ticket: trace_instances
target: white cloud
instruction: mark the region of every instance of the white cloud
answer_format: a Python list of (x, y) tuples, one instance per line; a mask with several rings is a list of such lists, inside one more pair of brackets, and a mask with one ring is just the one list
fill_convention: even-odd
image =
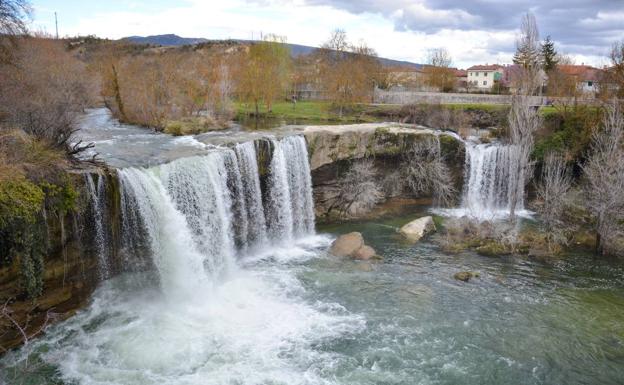
[[(400, 5), (395, 12), (386, 14), (373, 10), (365, 12), (355, 13), (346, 8), (338, 8), (325, 4), (314, 5), (304, 0), (208, 1), (188, 0), (176, 6), (148, 13), (132, 8), (120, 11), (102, 12), (81, 16), (74, 25), (64, 25), (63, 35), (94, 34), (102, 37), (117, 38), (133, 35), (150, 35), (172, 33), (187, 37), (203, 37), (213, 39), (237, 38), (242, 39), (258, 38), (260, 33), (274, 33), (288, 37), (288, 42), (316, 46), (320, 45), (336, 27), (345, 29), (353, 42), (364, 40), (383, 57), (416, 62), (423, 62), (430, 48), (445, 47), (453, 55), (455, 66), (466, 67), (476, 63), (506, 63), (510, 61), (514, 49), (515, 31), (497, 30), (461, 30), (458, 26), (465, 23), (478, 24), (478, 17), (461, 10), (434, 10), (425, 6), (423, 1), (390, 0)], [(420, 20), (441, 26), (436, 32), (419, 32), (413, 22)], [(411, 23), (410, 28), (396, 29), (402, 21)], [(587, 62), (592, 62), (588, 56)]]

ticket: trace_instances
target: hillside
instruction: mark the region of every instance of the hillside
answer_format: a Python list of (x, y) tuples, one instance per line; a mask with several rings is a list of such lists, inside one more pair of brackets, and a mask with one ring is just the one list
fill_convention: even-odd
[[(191, 45), (201, 43), (209, 42), (214, 40), (203, 38), (187, 38), (172, 34), (162, 34), (164, 35), (140, 36), (134, 36), (126, 37), (120, 40), (129, 41), (138, 44), (146, 44), (162, 46), (174, 46)], [(293, 58), (302, 55), (306, 55), (319, 48), (310, 46), (287, 43)], [(419, 68), (423, 65), (407, 61), (403, 61), (380, 57), (379, 60), (386, 66), (399, 66), (417, 68)], [(251, 43), (251, 40), (237, 39), (233, 39), (233, 40), (242, 44)]]

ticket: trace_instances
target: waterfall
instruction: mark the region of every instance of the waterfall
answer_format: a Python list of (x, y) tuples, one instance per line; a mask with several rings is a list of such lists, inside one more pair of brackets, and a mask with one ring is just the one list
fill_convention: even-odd
[[(194, 293), (202, 285), (214, 283), (236, 268), (236, 259), (252, 248), (269, 246), (270, 241), (280, 244), (314, 232), (314, 217), (310, 171), (305, 140), (298, 135), (272, 141), (273, 149), (266, 191), (262, 192), (255, 146), (253, 142), (239, 144), (234, 147), (215, 150), (206, 155), (182, 158), (169, 163), (149, 168), (128, 168), (119, 170), (122, 214), (122, 230), (133, 238), (142, 239), (138, 234), (142, 233), (165, 292)], [(134, 249), (141, 246), (125, 240), (122, 234), (122, 241), (129, 250), (126, 254), (132, 254)], [(262, 196), (268, 197), (264, 205)]]
[(108, 219), (106, 203), (106, 187), (104, 182), (105, 176), (97, 174), (97, 185), (94, 181), (92, 173), (85, 173), (86, 185), (89, 195), (93, 220), (94, 238), (93, 236), (94, 245), (98, 258), (98, 270), (101, 281), (110, 277), (110, 267), (109, 258), (111, 249), (109, 244), (107, 234), (105, 231), (105, 224), (109, 223)]
[(278, 242), (289, 242), (295, 237), (310, 234), (314, 227), (314, 214), (313, 209), (311, 179), (306, 146), (304, 138), (299, 136), (291, 136), (278, 141), (272, 141), (273, 149), (273, 155), (270, 165), (270, 170), (268, 220), (270, 234), (273, 241)]
[(246, 142), (241, 144), (236, 145), (235, 149), (240, 169), (240, 173), (243, 184), (243, 194), (246, 207), (248, 213), (247, 218), (247, 232), (248, 242), (253, 245), (260, 245), (265, 244), (267, 240), (266, 223), (263, 206), (256, 152), (255, 146), (253, 142)]
[(466, 160), (464, 192), (462, 204), (462, 211), (466, 211), (469, 215), (484, 219), (490, 219), (508, 215), (510, 208), (511, 202), (515, 195), (519, 197), (516, 211), (523, 211), (524, 181), (517, 181), (517, 191), (512, 188), (512, 180), (520, 178), (517, 171), (518, 152), (516, 147), (511, 145), (489, 144), (468, 144), (466, 146)]

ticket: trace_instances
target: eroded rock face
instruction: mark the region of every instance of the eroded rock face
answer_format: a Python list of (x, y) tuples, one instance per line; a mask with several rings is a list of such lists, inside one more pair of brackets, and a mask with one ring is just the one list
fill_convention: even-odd
[(376, 256), (375, 250), (371, 246), (366, 245), (360, 232), (353, 232), (339, 236), (332, 244), (329, 251), (333, 255), (339, 257), (349, 257), (361, 260), (368, 260)]
[[(72, 179), (78, 194), (73, 210), (60, 217), (50, 215), (44, 227), (34, 229), (44, 233), (36, 239), (43, 243), (39, 246), (43, 250), (41, 278), (42, 282), (42, 293), (34, 298), (28, 298), (24, 290), (22, 268), (19, 258), (8, 259), (4, 258), (0, 264), (0, 306), (6, 305), (14, 320), (25, 329), (26, 335), (34, 335), (42, 326), (68, 318), (87, 303), (93, 291), (101, 278), (98, 252), (95, 248), (93, 214), (89, 205), (89, 193), (86, 189), (85, 175), (92, 174), (94, 178), (105, 177), (107, 215), (111, 234), (108, 244), (110, 248), (111, 274), (119, 271), (123, 260), (118, 253), (120, 220), (119, 193), (116, 177), (105, 169), (85, 169), (67, 170), (67, 177)], [(21, 333), (10, 321), (0, 318), (0, 346), (6, 349), (18, 346), (25, 341)]]
[(414, 243), (419, 241), (425, 235), (436, 231), (436, 227), (432, 217), (431, 216), (427, 216), (415, 220), (410, 222), (402, 227), (399, 231), (407, 240)]
[(397, 155), (409, 144), (427, 136), (435, 135), (435, 131), (420, 126), (406, 125), (395, 123), (368, 123), (359, 124), (328, 126), (310, 126), (305, 128), (304, 134), (308, 143), (311, 170), (315, 170), (325, 165), (344, 160), (362, 159), (369, 156), (392, 155)]
[[(401, 178), (400, 171), (404, 165), (404, 155), (416, 144), (436, 136), (439, 140), (441, 155), (452, 176), (452, 182), (457, 192), (461, 191), (463, 184), (465, 157), (465, 145), (454, 133), (442, 133), (420, 126), (395, 123), (369, 123), (362, 124), (335, 126), (309, 126), (304, 129), (309, 155), (317, 223), (366, 218), (371, 210), (393, 200), (418, 199), (422, 200), (431, 198), (427, 196), (415, 195), (406, 186), (405, 180)], [(367, 180), (377, 185), (380, 193), (374, 207), (366, 211), (353, 212), (356, 205), (345, 205), (342, 200), (345, 186), (341, 183), (349, 172), (366, 163), (372, 165), (373, 175)]]

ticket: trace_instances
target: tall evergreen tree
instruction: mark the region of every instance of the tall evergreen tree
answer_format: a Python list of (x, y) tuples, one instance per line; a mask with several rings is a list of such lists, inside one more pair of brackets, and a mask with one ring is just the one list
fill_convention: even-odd
[(557, 56), (558, 56), (556, 49), (555, 51), (554, 43), (548, 35), (542, 45), (541, 51), (544, 71), (548, 72), (552, 70), (557, 66), (558, 62)]

